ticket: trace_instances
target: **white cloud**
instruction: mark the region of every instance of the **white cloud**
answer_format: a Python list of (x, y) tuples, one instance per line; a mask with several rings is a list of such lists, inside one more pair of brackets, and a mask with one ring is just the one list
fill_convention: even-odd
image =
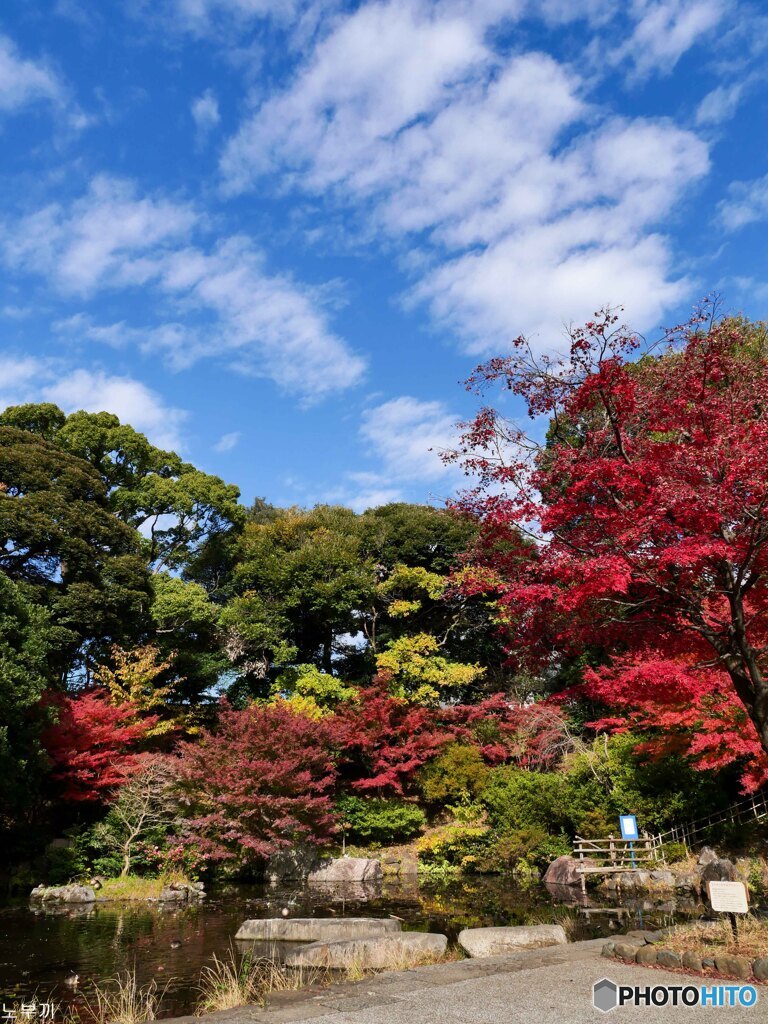
[(208, 255), (197, 249), (181, 250), (162, 260), (156, 268), (158, 287), (185, 306), (215, 313), (219, 319), (218, 327), (209, 333), (199, 335), (197, 342), (186, 340), (182, 350), (174, 349), (169, 354), (179, 366), (215, 352), (225, 356), (232, 366), (247, 375), (271, 377), (283, 390), (301, 394), (310, 401), (323, 397), (330, 392), (352, 386), (361, 379), (365, 368), (364, 360), (352, 352), (343, 341), (329, 330), (324, 313), (311, 290), (298, 286), (291, 278), (265, 274), (263, 257), (247, 239), (235, 237), (222, 242)]
[(7, 260), (14, 266), (38, 271), (51, 277), (63, 292), (88, 295), (108, 279), (119, 280), (139, 255), (153, 252), (189, 234), (197, 218), (190, 206), (160, 198), (138, 197), (134, 185), (127, 181), (99, 175), (92, 180), (87, 194), (69, 205), (54, 203), (26, 217), (7, 229), (4, 247)]
[(433, 17), (423, 4), (393, 0), (387, 3), (367, 3), (341, 22), (337, 30), (322, 40), (292, 88), (267, 100), (256, 116), (246, 122), (228, 146), (221, 163), (229, 188), (245, 187), (256, 175), (283, 162), (307, 168), (310, 186), (317, 188), (338, 182), (340, 160), (346, 176), (354, 169), (364, 170), (372, 146), (443, 100), (451, 87), (490, 57), (483, 43), (481, 27), (459, 16)]
[(0, 380), (3, 385), (0, 394), (0, 408), (15, 404), (44, 401), (55, 403), (68, 413), (83, 409), (89, 412), (107, 411), (116, 414), (121, 421), (146, 434), (153, 443), (164, 448), (178, 449), (183, 446), (181, 429), (187, 414), (184, 410), (167, 405), (159, 394), (134, 378), (81, 368), (65, 369), (60, 362), (33, 358), (14, 359), (6, 357), (0, 365)]
[(396, 481), (437, 481), (451, 474), (451, 469), (443, 463), (439, 453), (454, 448), (458, 440), (457, 419), (440, 401), (425, 401), (409, 396), (400, 396), (368, 410), (363, 414), (360, 435), (369, 447), (370, 454), (382, 462), (384, 478)]
[(730, 184), (728, 190), (728, 198), (719, 203), (718, 210), (720, 221), (727, 230), (737, 230), (749, 224), (768, 219), (768, 174), (760, 178), (750, 181), (737, 181)]
[(262, 252), (246, 237), (228, 237), (209, 248), (188, 244), (194, 229), (205, 230), (205, 224), (190, 206), (161, 197), (141, 197), (130, 182), (100, 176), (93, 181), (86, 195), (69, 205), (55, 203), (8, 226), (4, 247), (6, 262), (15, 268), (44, 273), (63, 293), (89, 297), (102, 288), (142, 287), (145, 297), (150, 288), (172, 305), (179, 318), (142, 328), (123, 322), (99, 326), (83, 314), (58, 323), (59, 330), (116, 346), (135, 344), (144, 352), (159, 355), (174, 369), (183, 369), (204, 358), (219, 357), (241, 373), (272, 378), (282, 389), (302, 395), (308, 402), (358, 382), (366, 365), (329, 327), (321, 293), (297, 282), (288, 275), (268, 274)]
[(720, 124), (726, 121), (735, 113), (744, 91), (744, 83), (736, 83), (729, 86), (718, 86), (706, 95), (698, 106), (695, 115), (696, 125), (713, 125)]
[(191, 113), (197, 129), (199, 140), (203, 141), (219, 123), (221, 119), (217, 98), (209, 88), (200, 96), (194, 100), (191, 106)]
[(13, 42), (6, 36), (0, 34), (0, 111), (12, 112), (37, 101), (46, 101), (56, 104), (64, 104), (66, 97), (66, 90), (60, 78), (45, 64), (22, 57)]
[[(285, 185), (355, 205), (375, 228), (408, 244), (404, 262), (421, 277), (410, 294), (429, 303), (439, 320), (464, 337), (471, 351), (493, 348), (522, 332), (560, 332), (562, 323), (609, 302), (621, 302), (638, 330), (654, 326), (659, 315), (683, 294), (690, 282), (676, 278), (670, 242), (657, 231), (674, 205), (710, 167), (706, 143), (665, 119), (618, 119), (586, 102), (586, 81), (545, 53), (516, 53), (504, 58), (488, 48), (485, 31), (504, 5), (455, 3), (434, 6), (417, 0), (392, 0), (362, 6), (319, 43), (286, 90), (265, 100), (244, 122), (224, 151), (221, 167), (228, 190), (246, 190), (272, 173)], [(716, 22), (718, 3), (666, 3), (664, 18), (676, 52)], [(646, 28), (662, 16), (661, 5), (637, 4), (631, 10)], [(583, 16), (602, 16), (601, 4), (578, 6)], [(550, 17), (565, 14), (554, 3)]]
[(345, 504), (357, 512), (386, 503), (406, 500), (415, 487), (423, 494), (431, 487), (439, 489), (441, 499), (456, 490), (461, 474), (454, 465), (445, 465), (440, 453), (455, 448), (459, 439), (458, 418), (440, 401), (421, 400), (411, 396), (400, 396), (363, 411), (359, 433), (363, 443), (364, 459), (374, 468), (347, 472), (341, 485), (324, 491), (320, 501)]
[(704, 36), (713, 31), (725, 15), (727, 8), (725, 0), (635, 0), (634, 11), (639, 19), (632, 33), (623, 45), (609, 50), (609, 61), (615, 65), (632, 64), (637, 75), (646, 75), (652, 72), (667, 73), (671, 72), (682, 55)]
[(42, 396), (45, 400), (55, 402), (67, 412), (82, 409), (89, 412), (109, 411), (118, 416), (121, 421), (144, 433), (159, 447), (175, 449), (181, 446), (181, 427), (188, 414), (183, 410), (167, 406), (157, 393), (133, 378), (109, 375), (103, 372), (77, 369), (42, 389)]
[(225, 433), (213, 447), (216, 452), (224, 453), (233, 450), (237, 445), (241, 436), (240, 432), (235, 431), (233, 432)]

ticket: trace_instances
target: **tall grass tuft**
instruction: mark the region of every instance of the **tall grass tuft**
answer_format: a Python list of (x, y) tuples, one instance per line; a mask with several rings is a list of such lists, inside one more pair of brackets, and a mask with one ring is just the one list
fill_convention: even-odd
[(135, 970), (130, 970), (108, 982), (103, 986), (94, 986), (94, 999), (86, 999), (87, 1016), (97, 1024), (142, 1024), (156, 1019), (162, 997), (158, 992), (154, 981), (142, 988), (138, 983)]
[(240, 960), (236, 951), (232, 947), (222, 960), (214, 954), (210, 965), (205, 966), (201, 972), (200, 997), (196, 1013), (200, 1015), (254, 1003), (263, 1003), (267, 996), (277, 992), (292, 991), (328, 981), (328, 971), (321, 969), (294, 969), (286, 968), (269, 957), (252, 958), (247, 955)]

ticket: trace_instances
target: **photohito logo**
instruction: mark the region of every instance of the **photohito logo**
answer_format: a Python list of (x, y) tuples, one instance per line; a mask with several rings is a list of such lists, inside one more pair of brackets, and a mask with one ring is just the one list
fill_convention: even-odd
[(618, 985), (610, 979), (603, 978), (593, 984), (593, 1006), (605, 1014), (618, 1006), (651, 1007), (675, 1006), (692, 1007), (732, 1007), (749, 1008), (757, 1003), (758, 995), (755, 986), (722, 984), (710, 985), (669, 985), (641, 986)]

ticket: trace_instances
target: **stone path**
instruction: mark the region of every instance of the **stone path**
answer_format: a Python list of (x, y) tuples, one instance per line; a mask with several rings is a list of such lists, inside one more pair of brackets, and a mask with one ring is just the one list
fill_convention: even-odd
[[(592, 984), (604, 976), (620, 984), (646, 985), (698, 983), (696, 978), (676, 973), (621, 964), (600, 957), (603, 939), (540, 950), (522, 951), (500, 957), (462, 961), (390, 973), (316, 992), (285, 993), (270, 999), (268, 1007), (250, 1006), (208, 1015), (204, 1024), (434, 1024), (581, 1024), (585, 1022), (634, 1019), (639, 1024), (673, 1021), (695, 1024), (768, 1020), (768, 987), (758, 987), (758, 1002), (753, 1008), (649, 1008), (621, 1007), (604, 1014), (592, 1007)], [(183, 1017), (166, 1024), (200, 1024), (200, 1017)]]

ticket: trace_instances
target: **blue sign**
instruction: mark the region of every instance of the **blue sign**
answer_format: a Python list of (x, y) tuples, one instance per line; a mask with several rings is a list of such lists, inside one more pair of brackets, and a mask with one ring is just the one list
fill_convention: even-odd
[(637, 840), (639, 836), (636, 818), (634, 815), (621, 815), (620, 819), (621, 835), (623, 840)]

